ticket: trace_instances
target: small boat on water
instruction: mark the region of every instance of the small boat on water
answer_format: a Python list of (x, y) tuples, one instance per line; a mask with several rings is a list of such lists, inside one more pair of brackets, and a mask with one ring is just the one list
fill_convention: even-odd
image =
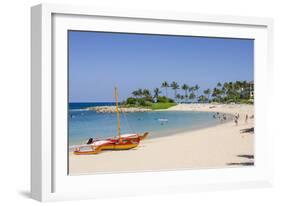
[(168, 122), (168, 119), (159, 118), (158, 121), (161, 122)]
[(124, 134), (122, 135), (120, 131), (120, 116), (118, 106), (118, 91), (116, 87), (115, 89), (116, 107), (116, 111), (118, 123), (117, 129), (118, 131), (118, 136), (116, 137), (110, 137), (106, 139), (102, 140), (95, 140), (91, 139), (87, 144), (80, 145), (75, 148), (73, 153), (76, 155), (84, 155), (97, 154), (104, 150), (126, 150), (134, 148), (138, 146), (141, 140), (146, 139), (148, 135), (148, 131), (141, 135), (139, 134)]

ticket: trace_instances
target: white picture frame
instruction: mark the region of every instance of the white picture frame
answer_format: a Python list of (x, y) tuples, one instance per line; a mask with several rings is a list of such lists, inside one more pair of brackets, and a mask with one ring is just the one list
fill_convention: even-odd
[[(267, 111), (271, 105), (271, 92), (273, 74), (273, 23), (272, 19), (266, 18), (192, 14), (186, 13), (137, 11), (119, 10), (66, 5), (46, 4), (41, 4), (31, 8), (31, 47), (32, 95), (31, 106), (32, 110), (31, 149), (31, 197), (37, 200), (45, 201), (91, 198), (164, 193), (217, 190), (256, 187), (265, 187), (272, 186), (273, 175), (273, 142), (273, 136), (268, 123), (268, 115)], [(256, 159), (255, 166), (250, 168), (211, 169), (199, 170), (164, 171), (154, 172), (144, 172), (113, 174), (100, 174), (89, 176), (78, 176), (68, 177), (66, 170), (66, 152), (62, 152), (66, 146), (65, 132), (66, 122), (65, 115), (66, 111), (67, 79), (64, 68), (66, 63), (66, 50), (67, 42), (65, 38), (66, 31), (72, 28), (82, 30), (96, 30), (143, 33), (187, 34), (197, 36), (205, 36), (243, 38), (255, 38), (255, 55), (255, 107)], [(138, 28), (130, 25), (138, 23)], [(188, 26), (193, 29), (185, 30)], [(159, 25), (154, 28), (153, 23)], [(117, 19), (121, 24), (116, 24)], [(266, 94), (268, 98), (263, 98)]]

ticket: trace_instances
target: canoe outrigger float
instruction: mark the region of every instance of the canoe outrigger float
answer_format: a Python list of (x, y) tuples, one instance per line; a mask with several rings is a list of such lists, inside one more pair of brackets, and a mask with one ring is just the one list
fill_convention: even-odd
[(101, 152), (103, 150), (126, 150), (134, 148), (138, 146), (141, 140), (145, 139), (148, 135), (148, 131), (141, 135), (139, 134), (125, 134), (121, 135), (120, 128), (120, 116), (118, 106), (118, 91), (116, 87), (115, 89), (116, 107), (116, 111), (118, 123), (118, 128), (117, 126), (118, 132), (118, 136), (116, 137), (111, 137), (107, 139), (101, 140), (93, 140), (92, 142), (85, 144), (77, 146), (74, 150), (74, 154), (79, 155), (84, 155), (97, 154)]

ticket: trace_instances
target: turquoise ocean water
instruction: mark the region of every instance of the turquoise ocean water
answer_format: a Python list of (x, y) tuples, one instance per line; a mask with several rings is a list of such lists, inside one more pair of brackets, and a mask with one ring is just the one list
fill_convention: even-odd
[[(213, 118), (214, 113), (208, 112), (193, 112), (171, 111), (153, 111), (149, 112), (138, 112), (121, 114), (121, 134), (130, 133), (141, 133), (147, 131), (150, 133), (148, 138), (155, 138), (181, 132), (187, 131), (219, 124), (219, 120)], [(69, 146), (85, 143), (90, 137), (101, 139), (109, 137), (116, 136), (117, 132), (117, 118), (115, 113), (97, 113), (94, 111), (86, 111), (85, 108), (91, 106), (115, 105), (116, 104), (107, 102), (105, 103), (70, 103), (69, 106), (69, 123), (68, 121)]]

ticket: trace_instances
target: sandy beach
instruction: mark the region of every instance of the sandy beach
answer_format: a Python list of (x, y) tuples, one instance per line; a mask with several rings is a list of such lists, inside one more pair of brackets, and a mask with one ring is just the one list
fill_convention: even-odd
[(217, 104), (180, 104), (167, 109), (171, 111), (200, 111), (226, 113), (235, 115), (239, 114), (238, 126), (233, 120), (210, 127), (171, 135), (159, 138), (149, 138), (141, 142), (138, 147), (130, 150), (122, 151), (105, 151), (97, 155), (90, 155), (80, 156), (69, 153), (69, 174), (73, 175), (99, 173), (124, 172), (155, 171), (164, 170), (187, 169), (212, 168), (219, 168), (235, 166), (252, 165), (254, 161), (254, 133), (241, 133), (242, 129), (250, 128), (254, 126), (254, 119), (250, 118), (245, 122), (245, 116), (251, 117), (254, 113), (254, 106), (250, 105), (228, 104), (229, 105)]

